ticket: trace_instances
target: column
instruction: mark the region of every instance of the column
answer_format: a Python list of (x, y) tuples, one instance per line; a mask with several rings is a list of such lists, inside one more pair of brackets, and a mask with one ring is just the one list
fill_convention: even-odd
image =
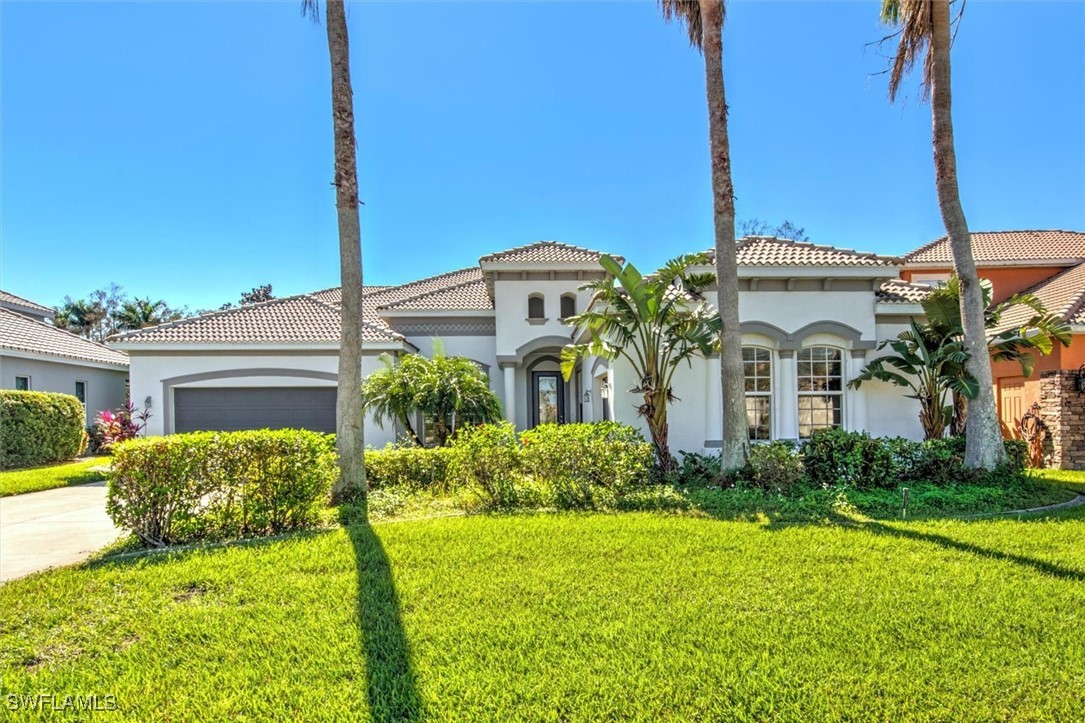
[(717, 455), (722, 444), (723, 435), (722, 422), (721, 359), (717, 353), (705, 358), (704, 405), (704, 442), (706, 449)]
[(846, 403), (846, 428), (855, 431), (866, 431), (868, 422), (867, 415), (867, 402), (866, 395), (862, 388), (857, 390), (846, 387), (847, 382), (859, 376), (866, 365), (866, 349), (851, 349), (850, 358), (846, 376), (844, 380), (845, 385), (844, 392)]
[(797, 389), (797, 367), (794, 349), (779, 349), (778, 354), (778, 369), (776, 390), (773, 396), (774, 412), (777, 418), (776, 429), (776, 434), (779, 439), (798, 440)]
[(516, 367), (514, 363), (502, 363), (501, 368), (503, 369), (504, 381), (504, 405), (505, 419), (515, 425), (516, 421), (516, 413), (515, 406), (516, 390), (515, 379)]

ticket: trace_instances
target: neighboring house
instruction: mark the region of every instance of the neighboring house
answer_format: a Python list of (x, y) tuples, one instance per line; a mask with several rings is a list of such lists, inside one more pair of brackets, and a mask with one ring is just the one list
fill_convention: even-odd
[(0, 290), (0, 388), (35, 391), (58, 392), (74, 395), (84, 403), (89, 423), (99, 411), (116, 408), (125, 402), (128, 373), (128, 359), (125, 353), (57, 328), (46, 321), (53, 316), (53, 309)]
[[(1006, 436), (1020, 436), (1018, 422), (1034, 403), (1040, 404), (1042, 416), (1050, 431), (1052, 446), (1049, 459), (1050, 466), (1085, 470), (1085, 395), (1076, 391), (1075, 380), (1078, 374), (1085, 374), (1085, 233), (1059, 230), (976, 232), (972, 234), (974, 255), (980, 276), (992, 282), (995, 303), (1018, 293), (1031, 292), (1042, 302), (1048, 311), (1057, 314), (1070, 324), (1073, 335), (1070, 347), (1056, 346), (1052, 354), (1038, 358), (1032, 376), (1025, 378), (1018, 363), (1002, 362), (993, 364), (993, 375), (1001, 422)], [(953, 267), (948, 241), (942, 237), (906, 255), (902, 277), (917, 284), (934, 284), (949, 278)], [(1024, 325), (1032, 314), (1031, 310), (1021, 309), (1003, 319), (1003, 328)]]
[[(756, 439), (799, 439), (824, 426), (919, 438), (918, 403), (887, 384), (870, 383), (855, 391), (847, 388), (879, 341), (896, 336), (919, 307), (924, 289), (898, 280), (904, 262), (898, 258), (757, 236), (739, 242), (740, 302), (752, 437)], [(591, 295), (578, 287), (602, 274), (598, 252), (547, 240), (482, 257), (477, 265), (398, 286), (365, 288), (363, 375), (379, 367), (378, 354), (432, 353), (438, 338), (447, 354), (467, 356), (486, 370), (508, 418), (520, 429), (541, 423), (614, 419), (640, 426), (629, 370), (596, 358), (583, 359), (567, 383), (559, 373), (560, 352), (573, 333), (564, 319), (585, 309)], [(198, 316), (112, 337), (110, 344), (130, 354), (132, 399), (152, 408), (149, 432), (300, 426), (333, 432), (341, 296), (335, 288)], [(676, 374), (670, 436), (674, 450), (717, 449), (722, 438), (718, 360), (697, 360)], [(378, 447), (399, 437), (396, 429), (382, 429), (366, 417), (366, 443)]]

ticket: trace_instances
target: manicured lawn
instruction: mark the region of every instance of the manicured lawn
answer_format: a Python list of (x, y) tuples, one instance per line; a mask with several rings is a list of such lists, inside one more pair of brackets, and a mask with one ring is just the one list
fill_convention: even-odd
[(91, 469), (109, 465), (109, 457), (92, 457), (74, 462), (51, 466), (0, 472), (0, 497), (19, 494), (96, 481), (103, 479), (103, 473)]
[(4, 693), (113, 694), (127, 717), (140, 720), (290, 719), (329, 720), (429, 718), (435, 720), (1085, 720), (1085, 511), (1079, 508), (1049, 518), (793, 525), (647, 513), (481, 516), (376, 524), (229, 547), (138, 557), (42, 574), (0, 586), (0, 663)]

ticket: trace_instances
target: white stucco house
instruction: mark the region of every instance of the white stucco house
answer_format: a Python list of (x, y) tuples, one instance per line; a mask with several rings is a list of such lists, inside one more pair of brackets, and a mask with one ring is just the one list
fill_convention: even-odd
[(125, 353), (55, 327), (48, 321), (53, 315), (53, 309), (5, 291), (0, 291), (0, 388), (33, 391), (58, 392), (74, 395), (83, 402), (90, 422), (99, 411), (118, 408), (125, 402), (128, 373), (128, 359)]
[[(917, 402), (904, 397), (898, 388), (875, 383), (851, 391), (847, 386), (879, 341), (895, 336), (920, 309), (924, 288), (900, 281), (901, 259), (774, 238), (754, 237), (739, 241), (740, 300), (751, 434), (755, 439), (799, 439), (826, 425), (920, 439)], [(612, 419), (640, 426), (629, 370), (597, 358), (583, 360), (568, 383), (559, 374), (560, 349), (573, 338), (565, 318), (584, 309), (590, 295), (578, 287), (602, 274), (599, 252), (547, 240), (485, 256), (476, 265), (402, 285), (366, 287), (363, 374), (379, 367), (378, 354), (431, 353), (438, 338), (446, 353), (467, 356), (486, 370), (509, 420), (524, 429), (545, 421), (573, 422)], [(334, 288), (190, 318), (115, 336), (110, 345), (129, 354), (132, 401), (152, 408), (148, 433), (294, 426), (333, 431), (339, 324), (339, 289)], [(721, 438), (718, 357), (681, 369), (675, 379), (676, 402), (670, 413), (672, 449), (695, 451), (717, 448)], [(398, 438), (397, 430), (366, 421), (366, 443), (377, 447)]]

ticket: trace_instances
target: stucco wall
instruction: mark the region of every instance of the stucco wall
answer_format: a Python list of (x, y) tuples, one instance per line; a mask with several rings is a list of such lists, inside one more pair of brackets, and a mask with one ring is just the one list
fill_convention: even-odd
[(115, 370), (33, 359), (28, 359), (3, 355), (0, 359), (0, 388), (15, 389), (15, 376), (31, 376), (31, 391), (56, 392), (74, 395), (76, 381), (87, 382), (86, 401), (88, 421), (92, 421), (99, 411), (117, 408), (125, 403), (125, 381), (130, 373), (125, 369)]
[[(542, 337), (557, 336), (569, 340), (572, 328), (560, 321), (560, 299), (563, 294), (575, 294), (577, 298), (577, 311), (584, 311), (591, 293), (577, 290), (584, 282), (575, 280), (540, 280), (506, 281), (499, 280), (494, 283), (496, 335), (496, 352), (498, 356), (515, 354), (517, 349), (528, 342)], [(528, 298), (535, 293), (544, 295), (545, 323), (533, 324), (528, 321)]]

